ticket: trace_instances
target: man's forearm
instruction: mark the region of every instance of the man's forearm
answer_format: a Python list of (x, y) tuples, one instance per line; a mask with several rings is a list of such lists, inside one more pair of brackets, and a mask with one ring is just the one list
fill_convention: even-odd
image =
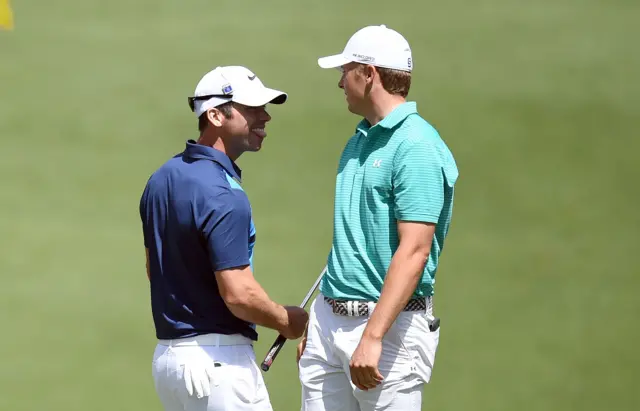
[(288, 317), (286, 309), (282, 306), (272, 301), (265, 292), (259, 285), (255, 285), (246, 289), (243, 297), (233, 300), (227, 302), (227, 306), (232, 313), (237, 317), (248, 322), (276, 330), (281, 330), (287, 327), (288, 323)]
[(381, 340), (387, 332), (399, 314), (404, 308), (413, 294), (422, 275), (428, 256), (421, 250), (406, 250), (399, 247), (393, 257), (386, 276), (379, 300), (369, 320), (364, 332), (363, 337), (377, 340)]
[(282, 306), (271, 300), (264, 289), (255, 279), (249, 265), (246, 266), (218, 271), (215, 273), (221, 297), (233, 315), (245, 321), (280, 331), (288, 326), (289, 318), (287, 310)]

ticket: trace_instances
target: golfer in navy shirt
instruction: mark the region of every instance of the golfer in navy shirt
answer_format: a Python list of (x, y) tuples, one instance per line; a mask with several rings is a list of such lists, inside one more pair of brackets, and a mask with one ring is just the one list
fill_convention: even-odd
[(266, 135), (265, 125), (271, 118), (265, 109), (266, 103), (281, 104), (288, 98), (285, 93), (265, 87), (253, 72), (240, 65), (214, 68), (201, 79), (188, 103), (198, 119), (200, 135), (197, 141), (188, 140), (184, 151), (170, 159), (149, 177), (140, 202), (140, 209), (147, 260), (147, 274), (150, 280), (152, 313), (158, 343), (154, 352), (152, 371), (158, 396), (166, 411), (217, 410), (272, 410), (270, 399), (255, 359), (252, 343), (257, 339), (256, 324), (276, 330), (288, 339), (297, 339), (305, 330), (308, 314), (300, 307), (280, 305), (272, 301), (253, 276), (253, 253), (256, 237), (250, 203), (240, 184), (241, 171), (234, 162), (244, 151), (259, 151)]

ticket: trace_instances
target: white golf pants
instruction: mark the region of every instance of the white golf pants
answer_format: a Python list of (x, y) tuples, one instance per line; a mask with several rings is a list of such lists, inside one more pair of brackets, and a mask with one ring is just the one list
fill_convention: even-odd
[(165, 411), (242, 411), (247, 410), (272, 411), (269, 396), (260, 371), (256, 362), (251, 340), (239, 335), (228, 336), (216, 334), (208, 334), (190, 338), (159, 341), (155, 349), (152, 365), (152, 372), (156, 391)]
[[(425, 311), (415, 312), (401, 312), (383, 340), (379, 370), (385, 380), (374, 389), (364, 391), (357, 388), (350, 380), (349, 361), (359, 342), (369, 317), (353, 317), (334, 314), (331, 307), (320, 293), (311, 305), (306, 347), (299, 363), (299, 375), (302, 386), (302, 411), (421, 411), (423, 385), (429, 382), (431, 375), (439, 339), (439, 329), (430, 332), (429, 323), (434, 319), (431, 305)], [(376, 304), (368, 303), (371, 310)]]

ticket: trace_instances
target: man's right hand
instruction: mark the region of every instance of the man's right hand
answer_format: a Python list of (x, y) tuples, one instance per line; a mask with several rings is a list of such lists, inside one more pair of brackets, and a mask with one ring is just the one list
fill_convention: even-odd
[(296, 339), (303, 335), (306, 329), (307, 323), (310, 315), (302, 308), (297, 306), (285, 306), (284, 308), (287, 313), (287, 319), (286, 326), (279, 330), (280, 334), (289, 339)]

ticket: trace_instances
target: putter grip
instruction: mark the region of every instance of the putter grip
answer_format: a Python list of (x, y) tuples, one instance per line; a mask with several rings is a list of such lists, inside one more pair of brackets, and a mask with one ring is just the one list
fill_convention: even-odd
[(274, 360), (283, 346), (287, 339), (281, 335), (279, 335), (273, 344), (262, 363), (261, 367), (264, 372), (268, 371)]

